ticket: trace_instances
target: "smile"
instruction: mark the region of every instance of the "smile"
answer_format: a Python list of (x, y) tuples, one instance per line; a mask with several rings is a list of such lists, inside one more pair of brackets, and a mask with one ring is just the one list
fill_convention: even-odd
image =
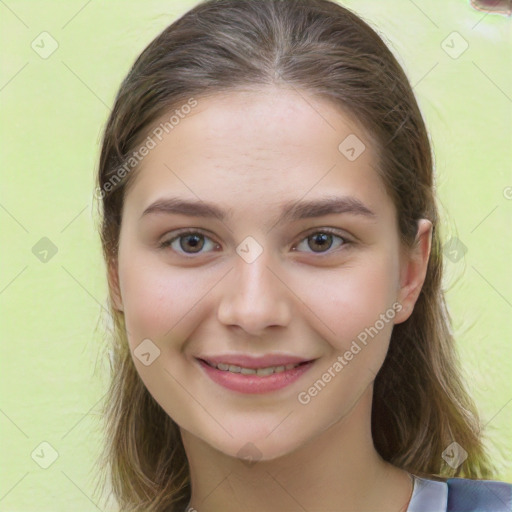
[(312, 366), (314, 361), (289, 362), (288, 364), (282, 364), (275, 366), (248, 367), (239, 365), (219, 362), (214, 362), (197, 358), (198, 363), (209, 379), (226, 389), (240, 393), (255, 394), (274, 392), (289, 386), (302, 377)]
[(287, 370), (290, 370), (304, 363), (293, 364), (293, 363), (285, 365), (277, 366), (273, 366), (262, 368), (250, 368), (233, 365), (231, 365), (224, 363), (220, 363), (216, 364), (205, 361), (209, 365), (222, 371), (228, 371), (234, 373), (240, 373), (246, 375), (251, 375), (266, 376), (270, 375), (274, 373), (280, 373)]

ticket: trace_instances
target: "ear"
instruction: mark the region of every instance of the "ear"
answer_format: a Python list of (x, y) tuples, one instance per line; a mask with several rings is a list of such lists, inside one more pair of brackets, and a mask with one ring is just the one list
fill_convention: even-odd
[(432, 224), (428, 219), (420, 219), (418, 222), (418, 228), (415, 242), (412, 248), (405, 250), (401, 258), (400, 281), (398, 293), (398, 302), (402, 305), (402, 309), (398, 312), (395, 318), (395, 323), (401, 323), (408, 319), (412, 313), (415, 304), (421, 291), (426, 275), (431, 248)]
[(123, 306), (121, 294), (119, 285), (118, 264), (117, 258), (112, 258), (108, 264), (108, 269), (107, 273), (109, 290), (110, 296), (111, 301), (114, 307), (118, 311), (123, 311)]

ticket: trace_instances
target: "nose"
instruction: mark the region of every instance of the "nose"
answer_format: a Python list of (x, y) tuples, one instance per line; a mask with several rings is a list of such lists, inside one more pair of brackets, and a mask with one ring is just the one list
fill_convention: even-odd
[(289, 324), (291, 317), (291, 292), (287, 287), (282, 276), (275, 269), (271, 269), (265, 251), (255, 261), (248, 263), (239, 257), (235, 263), (235, 267), (229, 274), (229, 278), (225, 282), (217, 314), (219, 321), (227, 326), (238, 326), (250, 335), (261, 336), (268, 327), (279, 326), (283, 327)]

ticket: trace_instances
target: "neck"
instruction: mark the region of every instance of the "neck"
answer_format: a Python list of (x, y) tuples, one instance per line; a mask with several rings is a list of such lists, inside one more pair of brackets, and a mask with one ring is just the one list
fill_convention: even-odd
[(182, 429), (181, 434), (189, 462), (192, 492), (189, 506), (199, 512), (214, 512), (220, 510), (224, 512), (257, 511), (275, 512), (285, 510), (336, 510), (341, 512), (375, 510), (386, 512), (405, 512), (411, 495), (411, 482), (407, 473), (384, 461), (378, 454), (373, 444), (371, 432), (371, 413), (372, 385), (365, 393), (348, 415), (290, 453), (272, 460), (263, 460), (251, 463), (223, 454), (192, 434)]

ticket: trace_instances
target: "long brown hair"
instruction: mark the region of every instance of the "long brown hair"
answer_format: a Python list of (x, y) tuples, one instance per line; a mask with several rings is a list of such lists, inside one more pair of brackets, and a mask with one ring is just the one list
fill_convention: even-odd
[[(137, 59), (120, 88), (103, 136), (97, 185), (101, 203), (101, 240), (106, 264), (115, 266), (125, 191), (136, 172), (125, 165), (158, 119), (183, 105), (217, 93), (279, 85), (305, 91), (339, 106), (363, 124), (379, 155), (378, 170), (397, 211), (402, 242), (406, 248), (413, 246), (419, 218), (428, 218), (433, 224), (432, 249), (424, 285), (410, 319), (394, 327), (387, 356), (375, 380), (372, 419), (373, 440), (378, 453), (386, 460), (410, 472), (433, 477), (462, 476), (472, 478), (489, 478), (492, 469), (483, 448), (477, 412), (461, 380), (442, 288), (442, 255), (437, 208), (434, 193), (433, 162), (427, 129), (406, 75), (377, 32), (350, 10), (328, 0), (208, 0), (197, 5), (156, 37)], [(123, 313), (116, 311), (109, 300), (112, 329), (108, 332), (110, 367), (110, 386), (104, 402), (105, 444), (99, 463), (122, 511), (145, 511), (182, 510), (190, 497), (189, 469), (178, 426), (150, 395), (134, 367), (127, 340)], [(454, 440), (468, 452), (467, 460), (455, 470), (442, 460), (442, 453)]]

